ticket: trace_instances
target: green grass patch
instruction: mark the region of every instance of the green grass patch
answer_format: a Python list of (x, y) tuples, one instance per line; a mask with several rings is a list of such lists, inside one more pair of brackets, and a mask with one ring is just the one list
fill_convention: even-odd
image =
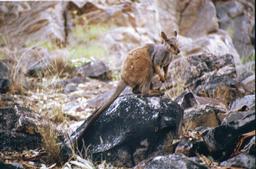
[(53, 51), (59, 49), (59, 48), (56, 43), (52, 42), (47, 40), (48, 41), (36, 41), (38, 42), (32, 41), (28, 42), (25, 46), (29, 48), (34, 47), (40, 47), (48, 49), (48, 51)]
[(242, 64), (249, 63), (247, 62), (255, 61), (255, 53), (251, 54), (252, 55), (242, 57), (241, 60)]
[[(109, 25), (105, 24), (95, 24), (93, 25), (76, 25), (76, 26), (72, 28), (72, 30), (68, 36), (70, 37), (68, 46), (66, 48), (68, 52), (68, 60), (71, 61), (72, 65), (77, 67), (89, 61), (93, 56), (93, 58), (97, 58), (99, 59), (107, 55), (107, 50), (101, 44), (97, 43), (98, 38), (99, 38), (105, 34), (111, 27)], [(27, 42), (26, 47), (33, 47), (35, 46), (44, 48), (48, 49), (49, 52), (59, 49), (59, 48), (55, 42), (51, 41), (32, 41), (28, 43)], [(0, 55), (1, 57), (1, 52)]]
[(6, 54), (0, 50), (0, 60), (2, 60), (6, 58)]
[(110, 28), (110, 26), (105, 24), (98, 24), (94, 25), (78, 25), (73, 28), (71, 33), (76, 40), (80, 42), (84, 42), (87, 43), (96, 40), (102, 35), (107, 32)]
[(71, 61), (75, 67), (79, 66), (89, 61), (92, 57), (100, 59), (101, 58), (107, 54), (107, 50), (103, 47), (99, 45), (92, 45), (86, 46), (78, 45), (71, 48), (72, 47), (69, 47), (68, 52), (69, 52), (68, 57)]

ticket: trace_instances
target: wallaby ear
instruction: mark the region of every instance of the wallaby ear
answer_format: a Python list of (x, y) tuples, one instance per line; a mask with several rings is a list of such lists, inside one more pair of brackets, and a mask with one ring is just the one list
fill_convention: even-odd
[(165, 33), (163, 32), (161, 32), (161, 36), (162, 40), (167, 41), (168, 39)]
[(176, 30), (174, 32), (174, 36), (177, 37), (177, 33), (178, 34)]

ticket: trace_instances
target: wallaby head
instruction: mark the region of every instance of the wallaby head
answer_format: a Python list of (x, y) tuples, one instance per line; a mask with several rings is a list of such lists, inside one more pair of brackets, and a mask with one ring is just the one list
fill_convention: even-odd
[(163, 44), (164, 44), (168, 51), (171, 53), (176, 55), (179, 54), (180, 50), (179, 49), (177, 38), (177, 31), (174, 31), (174, 36), (169, 38), (168, 38), (164, 32), (161, 32), (162, 45)]

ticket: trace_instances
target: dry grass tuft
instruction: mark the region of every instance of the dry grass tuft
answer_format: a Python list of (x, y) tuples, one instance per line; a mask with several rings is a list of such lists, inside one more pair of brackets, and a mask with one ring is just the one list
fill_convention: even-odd
[(60, 56), (56, 56), (58, 57), (53, 57), (50, 62), (49, 66), (45, 73), (47, 74), (45, 75), (56, 75), (61, 77), (63, 76), (72, 74), (74, 70), (74, 68), (71, 63), (67, 58)]
[(62, 122), (66, 121), (66, 117), (64, 113), (65, 112), (63, 112), (61, 107), (54, 107), (51, 112), (52, 113), (48, 115), (50, 119), (54, 122), (58, 123), (62, 123)]
[(0, 53), (4, 53), (3, 63), (4, 61), (8, 67), (9, 71), (9, 78), (11, 82), (10, 91), (11, 93), (16, 94), (22, 94), (24, 93), (24, 89), (27, 84), (25, 76), (25, 68), (22, 62), (21, 62), (26, 56), (26, 52), (28, 51), (24, 51), (22, 54), (18, 49), (2, 48)]
[(42, 126), (38, 127), (38, 130), (40, 134), (42, 137), (43, 148), (44, 148), (48, 155), (49, 161), (60, 163), (61, 161), (59, 157), (60, 157), (60, 145), (58, 143), (58, 136), (56, 132), (53, 127), (49, 124), (45, 125), (47, 126)]

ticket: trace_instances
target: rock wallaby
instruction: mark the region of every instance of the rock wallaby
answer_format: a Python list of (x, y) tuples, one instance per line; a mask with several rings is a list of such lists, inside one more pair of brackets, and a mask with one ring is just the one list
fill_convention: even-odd
[(175, 30), (174, 37), (168, 38), (164, 32), (161, 32), (161, 36), (162, 44), (148, 44), (142, 47), (135, 49), (128, 53), (128, 55), (124, 61), (122, 66), (121, 73), (121, 79), (115, 91), (108, 101), (107, 101), (97, 110), (93, 114), (87, 121), (85, 121), (84, 125), (81, 125), (80, 129), (85, 130), (89, 124), (101, 114), (106, 108), (110, 106), (115, 99), (119, 96), (126, 86), (130, 86), (133, 90), (134, 93), (140, 93), (145, 96), (161, 95), (161, 91), (151, 89), (151, 81), (154, 75), (158, 75), (161, 81), (164, 82), (166, 78), (167, 70), (168, 66), (171, 61), (173, 56), (179, 54), (179, 50), (177, 40), (177, 33)]

